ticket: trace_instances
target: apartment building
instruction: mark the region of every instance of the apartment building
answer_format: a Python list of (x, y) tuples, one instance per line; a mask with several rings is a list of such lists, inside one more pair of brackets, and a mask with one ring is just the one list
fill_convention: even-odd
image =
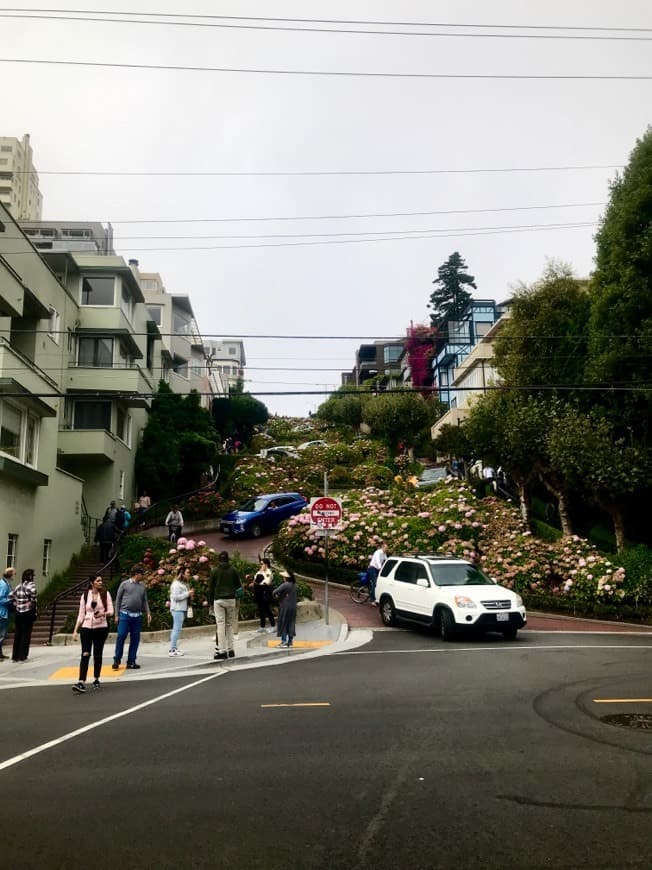
[(21, 228), (25, 234), (39, 251), (67, 251), (115, 256), (115, 251), (113, 245), (113, 229), (111, 224), (104, 225), (98, 222), (52, 221), (45, 222), (40, 220), (19, 220)]
[(40, 192), (38, 175), (33, 163), (33, 155), (29, 134), (25, 134), (22, 139), (0, 136), (0, 202), (16, 220), (40, 220), (42, 211), (42, 196)]
[(205, 355), (209, 362), (211, 371), (220, 376), (227, 393), (239, 383), (244, 380), (246, 359), (243, 341), (237, 340), (219, 339), (221, 340), (208, 340), (204, 342)]
[(227, 382), (221, 371), (209, 361), (203, 340), (199, 331), (189, 296), (168, 293), (159, 273), (139, 272), (137, 260), (129, 260), (130, 264), (137, 275), (145, 297), (149, 318), (158, 326), (161, 336), (161, 367), (157, 378), (166, 382), (174, 392), (186, 394), (195, 389), (202, 397), (202, 405), (209, 410), (214, 397), (227, 395)]
[(367, 343), (360, 345), (355, 354), (355, 363), (351, 372), (342, 373), (342, 384), (353, 384), (357, 386), (375, 378), (379, 380), (379, 385), (385, 387), (395, 387), (401, 384), (402, 378), (402, 368), (401, 359), (403, 355), (404, 347), (404, 341), (383, 341), (379, 340), (372, 343)]

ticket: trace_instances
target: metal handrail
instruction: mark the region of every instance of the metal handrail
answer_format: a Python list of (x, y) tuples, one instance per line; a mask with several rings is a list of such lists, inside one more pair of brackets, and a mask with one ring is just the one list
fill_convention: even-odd
[[(180, 501), (208, 489), (212, 489), (219, 479), (221, 467), (218, 466), (213, 479), (209, 483), (189, 492), (170, 498), (163, 499), (155, 503), (144, 511), (132, 517), (134, 524), (116, 540), (112, 556), (106, 564), (98, 569), (97, 574), (103, 574), (109, 569), (109, 579), (113, 581), (114, 570), (118, 565), (120, 548), (120, 544), (126, 535), (136, 533), (141, 524), (143, 516), (155, 508), (167, 503)], [(62, 599), (82, 589), (89, 581), (83, 580), (64, 590), (54, 597), (49, 606), (50, 610), (50, 627), (47, 644), (51, 645), (53, 640), (57, 605)], [(89, 520), (94, 519), (88, 516)]]

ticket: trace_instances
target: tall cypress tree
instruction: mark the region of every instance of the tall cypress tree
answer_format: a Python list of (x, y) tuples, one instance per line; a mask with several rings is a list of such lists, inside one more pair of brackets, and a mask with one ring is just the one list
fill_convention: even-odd
[(432, 309), (430, 317), (432, 326), (444, 325), (446, 321), (459, 319), (467, 307), (472, 297), (468, 288), (477, 289), (474, 276), (467, 272), (467, 265), (458, 252), (454, 252), (438, 269), (438, 277), (432, 282), (436, 289), (431, 293), (428, 307)]

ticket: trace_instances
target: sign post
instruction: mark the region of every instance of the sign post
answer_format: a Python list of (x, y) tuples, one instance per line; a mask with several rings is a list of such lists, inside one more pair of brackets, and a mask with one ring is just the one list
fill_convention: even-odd
[[(341, 499), (325, 495), (321, 497), (311, 499), (310, 510), (311, 530), (317, 531), (324, 536), (325, 542), (325, 621), (329, 625), (328, 578), (328, 547), (329, 535), (340, 528), (343, 513)], [(324, 485), (325, 492), (327, 492), (327, 478), (325, 474)]]

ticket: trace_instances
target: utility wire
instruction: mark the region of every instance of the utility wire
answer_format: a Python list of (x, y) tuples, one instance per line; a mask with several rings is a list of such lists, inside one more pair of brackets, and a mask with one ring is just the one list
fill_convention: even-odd
[(59, 60), (36, 58), (6, 58), (0, 58), (0, 63), (12, 63), (16, 64), (81, 67), (90, 68), (196, 72), (231, 73), (265, 75), (338, 78), (351, 78), (429, 80), (504, 80), (537, 81), (547, 80), (556, 81), (647, 81), (652, 80), (652, 74), (533, 74), (441, 73), (397, 72), (363, 71), (352, 70), (286, 69), (230, 67), (189, 66), (178, 64), (150, 64), (86, 61)]
[[(594, 40), (645, 41), (652, 38), (641, 34), (650, 34), (650, 28), (586, 27), (484, 24), (450, 24), (438, 22), (399, 22), (395, 21), (280, 18), (208, 15), (112, 11), (108, 10), (28, 9), (0, 9), (0, 17), (21, 19), (70, 20), (105, 23), (121, 23), (198, 28), (213, 28), (242, 30), (359, 35), (458, 38), (575, 40)], [(447, 30), (441, 32), (376, 29), (371, 28), (406, 27), (473, 28), (462, 32)], [(334, 27), (314, 26), (318, 24), (339, 25)], [(638, 35), (620, 35), (624, 33)], [(361, 25), (356, 27), (344, 25)]]
[[(142, 170), (41, 170), (37, 172), (30, 170), (19, 170), (13, 174), (79, 176), (105, 176), (112, 177), (119, 176), (188, 177), (192, 176), (205, 177), (276, 177), (335, 176), (422, 175), (500, 173), (563, 171), (604, 170), (621, 169), (624, 164), (604, 164), (600, 165), (577, 165), (493, 168), (488, 167), (452, 169), (401, 169), (379, 170), (335, 170), (255, 171), (224, 170), (210, 171)], [(116, 221), (116, 223), (126, 223), (132, 221)]]

